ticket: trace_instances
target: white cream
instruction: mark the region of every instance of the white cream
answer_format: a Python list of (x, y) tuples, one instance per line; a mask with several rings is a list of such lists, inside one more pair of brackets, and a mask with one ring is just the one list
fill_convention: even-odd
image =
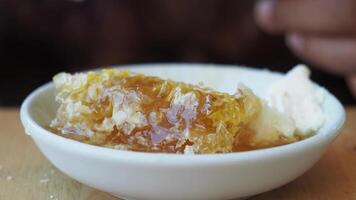
[(285, 136), (289, 138), (293, 138), (296, 129), (294, 121), (289, 117), (284, 114), (285, 113), (280, 112), (273, 107), (268, 106), (266, 102), (262, 102), (262, 107), (261, 111), (258, 116), (254, 119), (250, 125), (256, 132), (256, 137), (254, 138), (255, 142), (270, 142), (277, 141), (281, 133)]
[(304, 65), (297, 65), (282, 78), (271, 85), (267, 92), (267, 101), (269, 106), (273, 107), (293, 120), (294, 120), (298, 133), (306, 135), (316, 131), (321, 127), (325, 120), (324, 114), (322, 110), (321, 105), (324, 99), (325, 91), (324, 89), (312, 83), (310, 79), (310, 70)]

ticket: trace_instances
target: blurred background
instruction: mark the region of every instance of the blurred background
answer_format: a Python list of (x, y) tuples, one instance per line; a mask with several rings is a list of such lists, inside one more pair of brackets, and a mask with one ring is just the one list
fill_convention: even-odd
[[(29, 92), (40, 85), (51, 80), (52, 76), (61, 71), (72, 72), (102, 66), (150, 62), (193, 62), (239, 64), (267, 68), (284, 72), (301, 61), (294, 57), (284, 44), (284, 38), (267, 35), (260, 31), (255, 24), (253, 18), (253, 0), (154, 0), (148, 1), (128, 0), (0, 0), (0, 106), (18, 106)], [(329, 89), (345, 104), (355, 104), (355, 100), (352, 96), (343, 78), (315, 70), (312, 65), (312, 79)]]

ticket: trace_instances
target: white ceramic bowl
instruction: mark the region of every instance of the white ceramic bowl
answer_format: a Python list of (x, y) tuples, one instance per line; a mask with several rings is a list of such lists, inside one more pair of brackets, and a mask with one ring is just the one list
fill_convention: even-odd
[[(316, 135), (302, 141), (282, 146), (245, 152), (207, 155), (181, 155), (158, 153), (145, 153), (117, 150), (85, 144), (53, 134), (45, 128), (55, 116), (57, 106), (54, 100), (54, 89), (53, 84), (49, 83), (37, 89), (27, 97), (21, 108), (21, 119), (26, 132), (31, 136), (41, 151), (59, 170), (78, 181), (87, 185), (126, 199), (229, 199), (246, 197), (267, 191), (288, 183), (302, 174), (316, 163), (339, 132), (344, 122), (344, 109), (338, 100), (332, 95), (327, 93), (323, 108), (327, 117), (326, 122)], [(233, 93), (238, 83), (242, 82), (253, 89), (257, 94), (262, 95), (268, 85), (282, 76), (281, 74), (268, 72), (267, 70), (258, 70), (234, 66), (198, 64), (147, 64), (143, 66), (122, 66), (135, 71), (191, 83), (196, 83), (203, 81), (208, 86), (218, 90)]]

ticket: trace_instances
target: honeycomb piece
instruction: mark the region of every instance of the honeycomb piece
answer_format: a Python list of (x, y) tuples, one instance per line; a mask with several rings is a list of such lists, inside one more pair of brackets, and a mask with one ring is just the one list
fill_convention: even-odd
[(113, 148), (137, 151), (175, 153), (222, 153), (259, 148), (251, 144), (254, 132), (249, 126), (261, 111), (262, 105), (261, 100), (257, 97), (247, 87), (240, 87), (238, 92), (235, 96), (188, 84), (130, 72), (126, 70), (110, 69), (105, 69), (101, 71), (74, 74), (60, 73), (53, 78), (57, 90), (56, 99), (59, 105), (56, 117), (50, 125), (51, 130), (63, 136), (91, 144)]

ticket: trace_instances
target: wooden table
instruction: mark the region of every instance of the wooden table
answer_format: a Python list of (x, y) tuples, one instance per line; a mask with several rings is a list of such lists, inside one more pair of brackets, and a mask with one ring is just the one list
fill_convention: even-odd
[[(43, 200), (47, 199), (58, 200), (113, 200), (117, 198), (89, 187), (81, 184), (71, 179), (54, 168), (39, 151), (34, 144), (29, 136), (25, 135), (19, 120), (19, 109), (0, 109), (0, 200), (16, 200), (21, 199), (32, 200)], [(295, 199), (297, 200), (356, 199), (356, 137), (355, 133), (356, 125), (356, 107), (349, 107), (347, 110), (347, 119), (345, 127), (340, 135), (320, 161), (314, 167), (301, 177), (291, 183), (280, 188), (251, 198), (255, 200), (286, 199), (291, 200)]]

